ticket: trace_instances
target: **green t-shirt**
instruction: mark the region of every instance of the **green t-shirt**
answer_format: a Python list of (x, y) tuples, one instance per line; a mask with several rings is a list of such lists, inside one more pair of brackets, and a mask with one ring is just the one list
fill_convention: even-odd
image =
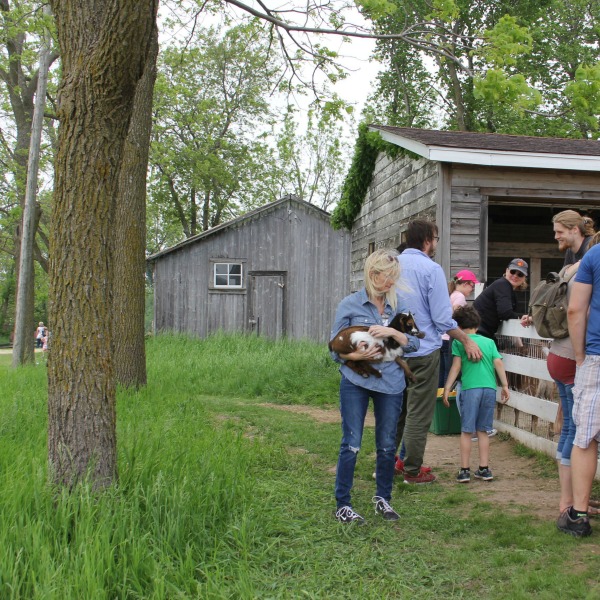
[(461, 381), (463, 390), (477, 388), (497, 388), (495, 369), (492, 361), (497, 358), (502, 358), (498, 351), (495, 342), (491, 339), (478, 334), (469, 334), (469, 337), (474, 340), (479, 347), (484, 357), (478, 362), (470, 361), (467, 357), (463, 344), (457, 340), (453, 340), (452, 347), (452, 355), (461, 357), (461, 368), (462, 372)]

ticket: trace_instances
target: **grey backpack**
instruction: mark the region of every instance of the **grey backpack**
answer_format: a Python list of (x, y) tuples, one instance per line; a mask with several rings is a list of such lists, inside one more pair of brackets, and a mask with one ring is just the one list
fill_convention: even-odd
[(564, 338), (569, 336), (567, 317), (567, 295), (568, 283), (578, 270), (573, 271), (568, 277), (564, 276), (568, 267), (563, 267), (559, 273), (553, 272), (548, 273), (547, 277), (538, 284), (531, 294), (529, 306), (529, 314), (532, 318), (537, 332), (541, 337), (550, 338)]

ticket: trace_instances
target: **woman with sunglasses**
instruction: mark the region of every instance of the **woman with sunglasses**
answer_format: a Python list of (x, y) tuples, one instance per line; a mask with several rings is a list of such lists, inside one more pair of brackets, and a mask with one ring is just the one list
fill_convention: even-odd
[(496, 341), (496, 333), (501, 321), (511, 319), (519, 319), (520, 315), (516, 314), (517, 301), (515, 292), (525, 290), (527, 286), (526, 278), (528, 274), (528, 264), (520, 258), (514, 258), (506, 269), (504, 275), (485, 288), (475, 301), (474, 306), (481, 318), (481, 324), (477, 332)]

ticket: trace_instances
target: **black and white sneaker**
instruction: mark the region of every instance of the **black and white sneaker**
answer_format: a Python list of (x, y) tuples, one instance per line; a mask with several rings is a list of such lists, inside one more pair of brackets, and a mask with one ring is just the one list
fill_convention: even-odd
[(457, 478), (457, 482), (462, 483), (469, 483), (471, 478), (470, 475), (470, 470), (468, 469), (461, 469), (458, 473)]
[(394, 521), (400, 518), (398, 514), (394, 510), (388, 502), (384, 498), (377, 496), (373, 496), (372, 500), (375, 504), (375, 512), (381, 515), (385, 520)]
[(477, 469), (473, 474), (475, 478), (480, 479), (486, 481), (491, 481), (493, 480), (493, 476), (491, 470), (488, 468), (484, 468), (482, 469)]
[(360, 515), (353, 510), (350, 506), (343, 506), (336, 510), (335, 517), (339, 522), (348, 523), (355, 522), (360, 524), (365, 523), (365, 519)]

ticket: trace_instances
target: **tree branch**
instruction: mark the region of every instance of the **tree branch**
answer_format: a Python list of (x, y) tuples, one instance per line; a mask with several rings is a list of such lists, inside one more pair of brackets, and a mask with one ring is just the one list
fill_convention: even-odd
[[(341, 28), (337, 29), (314, 27), (293, 24), (280, 19), (259, 0), (258, 4), (263, 8), (264, 12), (255, 9), (238, 0), (224, 0), (229, 4), (237, 7), (251, 15), (273, 24), (279, 29), (283, 29), (290, 35), (290, 39), (304, 51), (314, 56), (315, 52), (300, 45), (290, 33), (295, 32), (310, 33), (367, 39), (388, 40), (401, 40), (417, 48), (438, 54), (453, 62), (461, 69), (471, 74), (469, 67), (440, 44), (430, 41), (426, 41), (428, 36), (434, 33), (438, 35), (445, 33), (455, 39), (456, 35), (451, 29), (441, 28), (438, 23), (427, 21), (415, 24), (401, 32), (394, 34), (378, 34), (373, 32), (359, 31), (357, 25), (352, 25), (352, 29)], [(420, 34), (426, 39), (415, 37)]]

